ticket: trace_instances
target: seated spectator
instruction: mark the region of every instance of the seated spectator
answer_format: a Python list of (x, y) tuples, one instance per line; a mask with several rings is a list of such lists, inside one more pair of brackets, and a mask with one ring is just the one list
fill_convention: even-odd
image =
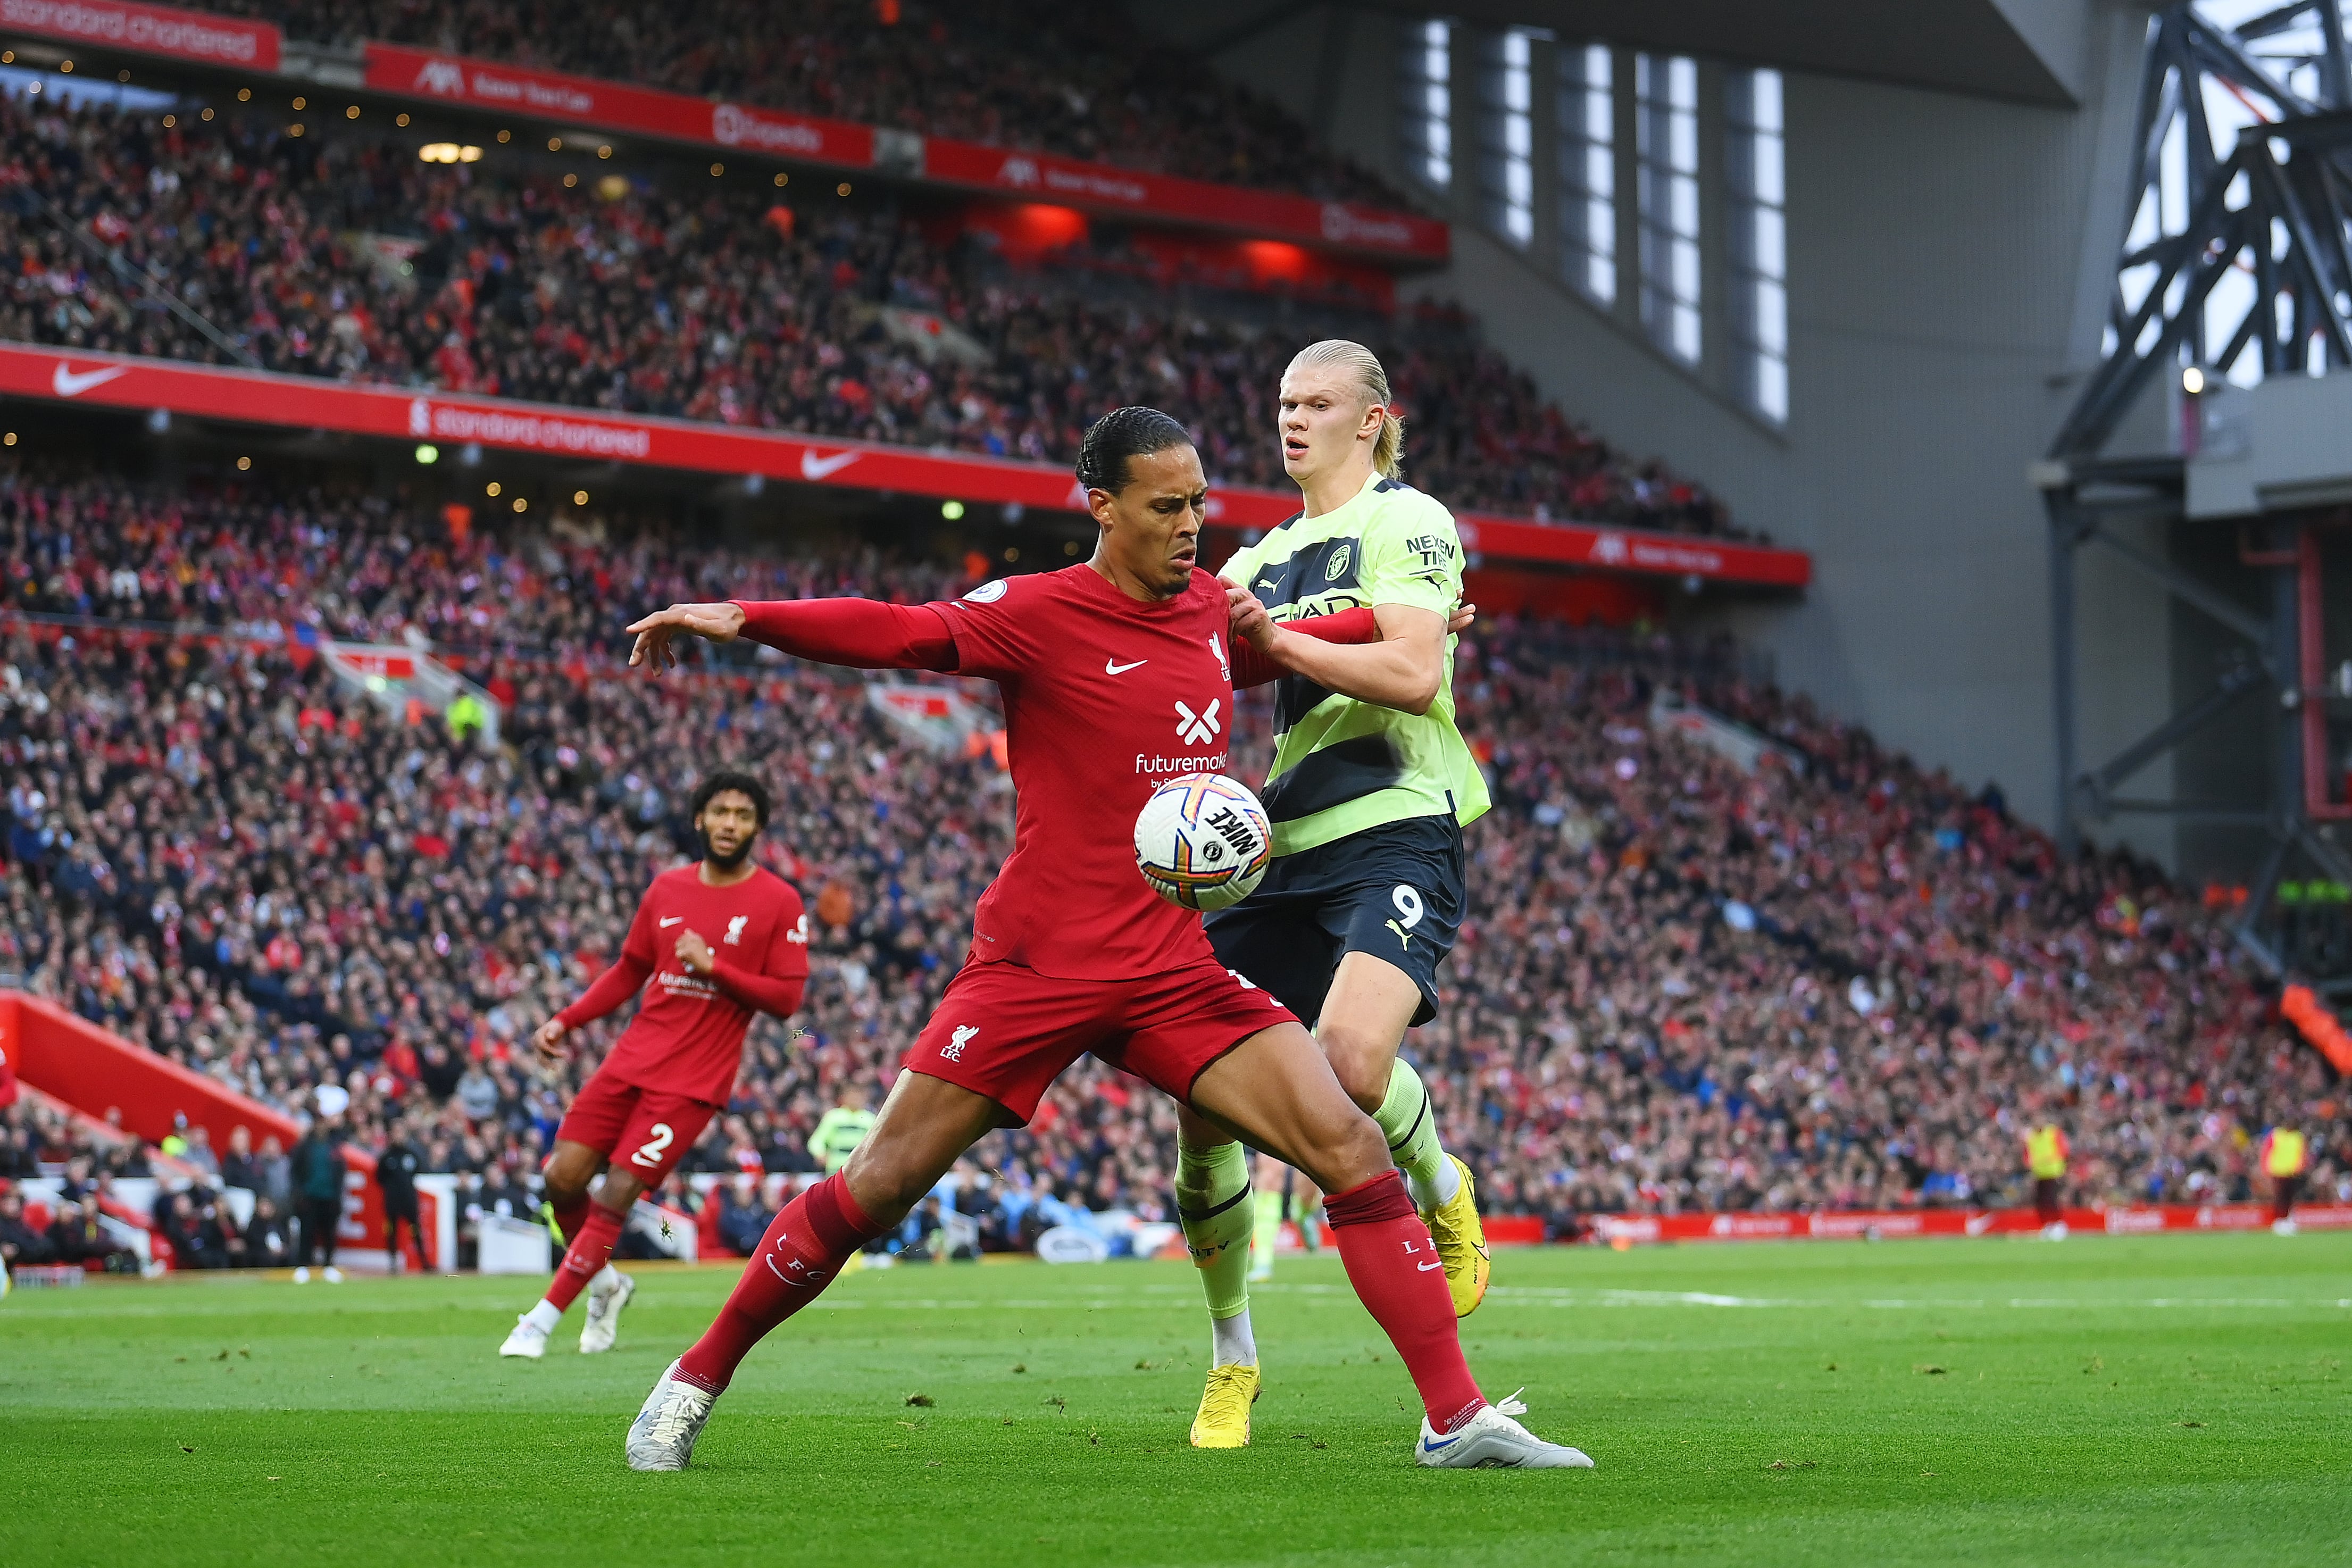
[(775, 1211), (768, 1206), (762, 1196), (762, 1184), (758, 1177), (747, 1172), (714, 1185), (703, 1207), (723, 1245), (739, 1256), (749, 1257), (758, 1251), (763, 1235), (775, 1217)]
[(0, 1262), (12, 1271), (20, 1265), (43, 1266), (58, 1261), (58, 1252), (48, 1237), (27, 1223), (22, 1194), (12, 1190), (0, 1194)]
[(223, 1186), (247, 1190), (258, 1194), (265, 1191), (265, 1178), (261, 1163), (255, 1153), (249, 1129), (240, 1122), (232, 1129), (226, 1156), (221, 1160), (218, 1172)]
[(227, 1268), (230, 1260), (226, 1239), (215, 1210), (209, 1201), (199, 1203), (199, 1196), (210, 1197), (200, 1190), (172, 1193), (163, 1204), (160, 1235), (170, 1245), (176, 1268), (183, 1269), (214, 1270)]
[(281, 1214), (278, 1202), (266, 1195), (257, 1196), (252, 1215), (242, 1233), (243, 1251), (239, 1265), (249, 1268), (290, 1268), (295, 1258), (292, 1228)]
[(136, 1254), (118, 1245), (100, 1223), (96, 1208), (68, 1200), (60, 1203), (47, 1234), (58, 1263), (88, 1267), (93, 1264), (106, 1272), (136, 1272)]

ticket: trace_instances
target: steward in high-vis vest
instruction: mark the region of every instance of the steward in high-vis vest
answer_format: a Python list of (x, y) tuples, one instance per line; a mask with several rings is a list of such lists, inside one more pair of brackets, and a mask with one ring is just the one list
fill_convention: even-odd
[(2291, 1214), (2307, 1167), (2308, 1153), (2305, 1137), (2298, 1129), (2273, 1126), (2264, 1136), (2258, 1150), (2262, 1169), (2272, 1184), (2274, 1234), (2294, 1235), (2296, 1227)]
[(2045, 1235), (2056, 1239), (2066, 1234), (2062, 1215), (2063, 1188), (2068, 1167), (2069, 1145), (2063, 1131), (2055, 1123), (2045, 1123), (2029, 1131), (2025, 1140), (2025, 1160), (2033, 1181), (2037, 1214)]

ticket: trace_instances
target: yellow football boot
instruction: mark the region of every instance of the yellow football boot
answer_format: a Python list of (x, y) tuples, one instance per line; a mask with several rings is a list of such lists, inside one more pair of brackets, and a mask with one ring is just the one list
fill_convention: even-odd
[(1251, 1408), (1261, 1391), (1259, 1370), (1255, 1365), (1224, 1364), (1210, 1369), (1205, 1391), (1188, 1438), (1192, 1447), (1205, 1448), (1233, 1448), (1249, 1446), (1251, 1432)]
[(1473, 1176), (1462, 1161), (1449, 1153), (1447, 1157), (1460, 1175), (1460, 1186), (1453, 1198), (1424, 1216), (1444, 1269), (1458, 1319), (1465, 1318), (1478, 1308), (1487, 1289), (1492, 1264), (1476, 1204)]

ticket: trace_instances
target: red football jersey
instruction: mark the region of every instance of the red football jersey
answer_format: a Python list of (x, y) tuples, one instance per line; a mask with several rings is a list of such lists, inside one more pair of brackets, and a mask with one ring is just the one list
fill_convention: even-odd
[(688, 929), (698, 933), (715, 952), (722, 972), (730, 967), (777, 979), (806, 977), (808, 929), (802, 899), (790, 884), (765, 868), (730, 887), (710, 887), (700, 881), (698, 862), (673, 869), (655, 879), (640, 903), (624, 946), (624, 957), (652, 969), (635, 1017), (598, 1069), (632, 1083), (724, 1105), (739, 1072), (742, 1044), (755, 1010), (727, 994), (711, 980), (688, 973), (675, 953), (677, 940)]
[(1198, 568), (1184, 593), (1150, 604), (1130, 598), (1087, 564), (1056, 571), (988, 582), (958, 601), (937, 605), (955, 637), (959, 673), (997, 680), (1004, 699), (1010, 768), (1017, 793), (1015, 848), (975, 910), (973, 961), (1020, 963), (1055, 979), (1101, 980), (1160, 973), (1212, 957), (1198, 915), (1160, 899), (1144, 882), (1134, 862), (1133, 825), (1151, 790), (1172, 776), (1227, 768), (1234, 701), (1223, 584)]

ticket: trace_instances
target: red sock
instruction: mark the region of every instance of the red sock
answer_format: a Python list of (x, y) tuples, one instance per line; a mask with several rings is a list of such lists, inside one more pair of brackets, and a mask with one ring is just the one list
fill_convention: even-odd
[(723, 1390), (751, 1347), (791, 1315), (815, 1299), (858, 1248), (882, 1232), (857, 1206), (840, 1173), (835, 1173), (793, 1200), (771, 1225), (740, 1279), (712, 1325), (680, 1360), (680, 1375), (713, 1393)]
[(584, 1195), (572, 1203), (553, 1208), (553, 1216), (562, 1239), (567, 1246), (578, 1239), (593, 1205), (591, 1200)]
[(1463, 1358), (1453, 1302), (1431, 1237), (1397, 1172), (1391, 1170), (1325, 1202), (1326, 1215), (1352, 1287), (1398, 1352), (1423, 1398), (1431, 1426), (1442, 1435), (1452, 1430), (1486, 1403)]
[(605, 1267), (620, 1237), (624, 1221), (623, 1215), (600, 1205), (590, 1205), (588, 1215), (571, 1242), (544, 1298), (560, 1310), (566, 1310), (590, 1280)]

